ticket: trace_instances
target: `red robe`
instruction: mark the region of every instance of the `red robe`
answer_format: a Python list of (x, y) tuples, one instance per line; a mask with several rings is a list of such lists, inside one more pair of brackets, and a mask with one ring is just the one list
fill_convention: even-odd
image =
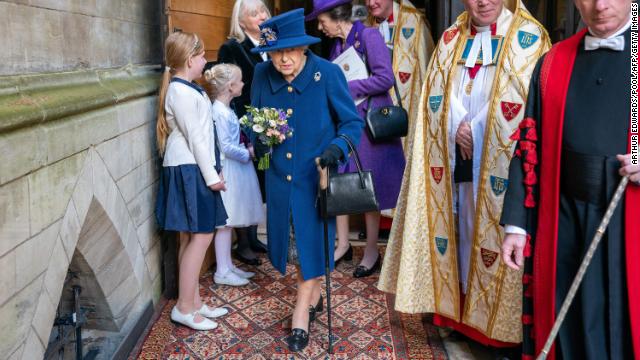
[[(555, 302), (564, 299), (555, 299), (557, 238), (558, 230), (558, 206), (560, 190), (560, 164), (562, 144), (562, 134), (567, 92), (579, 44), (587, 31), (584, 30), (570, 38), (555, 45), (545, 57), (541, 70), (542, 116), (543, 120), (541, 135), (545, 140), (545, 145), (541, 151), (541, 167), (539, 183), (541, 189), (538, 207), (539, 215), (534, 254), (533, 277), (533, 330), (535, 341), (535, 351), (538, 355), (543, 347), (555, 320)], [(640, 253), (640, 186), (629, 184), (625, 194), (625, 243), (629, 312), (632, 333), (631, 337), (636, 358), (640, 359), (640, 262), (637, 258)], [(547, 358), (553, 360), (555, 356), (553, 349)]]

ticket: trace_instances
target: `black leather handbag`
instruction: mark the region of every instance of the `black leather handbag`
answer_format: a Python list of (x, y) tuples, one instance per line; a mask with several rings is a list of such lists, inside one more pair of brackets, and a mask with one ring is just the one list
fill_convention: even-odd
[(350, 139), (344, 135), (339, 135), (339, 137), (345, 140), (354, 158), (357, 168), (356, 172), (337, 174), (329, 172), (326, 194), (326, 215), (332, 217), (332, 216), (356, 214), (372, 211), (377, 211), (379, 207), (376, 197), (371, 172), (362, 170), (358, 153)]
[(407, 111), (403, 108), (397, 85), (394, 78), (394, 88), (398, 105), (383, 106), (375, 109), (371, 109), (371, 97), (369, 97), (367, 105), (366, 125), (374, 141), (383, 141), (406, 136), (408, 132), (408, 116)]

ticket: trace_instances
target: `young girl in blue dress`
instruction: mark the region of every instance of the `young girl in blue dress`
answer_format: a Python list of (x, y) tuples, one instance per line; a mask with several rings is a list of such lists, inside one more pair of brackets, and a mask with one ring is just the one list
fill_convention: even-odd
[(204, 72), (205, 78), (210, 86), (210, 94), (213, 102), (212, 111), (219, 147), (224, 157), (222, 161), (227, 190), (221, 194), (228, 215), (227, 226), (217, 232), (215, 239), (216, 257), (216, 272), (214, 276), (214, 283), (236, 286), (246, 285), (254, 273), (241, 270), (233, 265), (231, 258), (231, 234), (232, 228), (236, 230), (238, 241), (249, 242), (249, 227), (263, 223), (265, 219), (258, 179), (252, 163), (254, 155), (252, 146), (246, 147), (240, 141), (240, 126), (238, 118), (230, 106), (231, 100), (241, 95), (243, 86), (241, 69), (233, 64), (219, 64)]
[(179, 232), (180, 246), (178, 255), (179, 267), (179, 298), (171, 313), (171, 320), (196, 330), (210, 330), (217, 327), (217, 322), (208, 319), (227, 314), (227, 310), (223, 308), (209, 308), (201, 299), (199, 293), (199, 271), (202, 265), (205, 253), (213, 238), (214, 231), (226, 224), (227, 216), (220, 193), (226, 189), (220, 170), (215, 168), (220, 164), (215, 141), (213, 125), (211, 119), (211, 103), (205, 92), (191, 81), (200, 77), (206, 61), (204, 57), (204, 44), (196, 34), (175, 31), (165, 41), (165, 57), (166, 65), (159, 93), (157, 127), (156, 131), (158, 149), (163, 159), (156, 206), (156, 215), (159, 226), (165, 230)]

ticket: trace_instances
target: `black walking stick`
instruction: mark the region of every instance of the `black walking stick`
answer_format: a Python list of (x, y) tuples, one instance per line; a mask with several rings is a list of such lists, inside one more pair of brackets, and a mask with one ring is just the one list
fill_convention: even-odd
[(324, 240), (325, 272), (326, 287), (327, 309), (328, 341), (328, 353), (333, 355), (331, 318), (331, 297), (330, 274), (330, 265), (329, 248), (330, 250), (328, 235), (328, 218), (326, 208), (327, 191), (328, 181), (328, 167), (322, 168), (319, 163), (319, 158), (316, 158), (316, 163), (319, 174), (319, 189), (318, 189), (320, 209), (320, 214), (323, 220)]

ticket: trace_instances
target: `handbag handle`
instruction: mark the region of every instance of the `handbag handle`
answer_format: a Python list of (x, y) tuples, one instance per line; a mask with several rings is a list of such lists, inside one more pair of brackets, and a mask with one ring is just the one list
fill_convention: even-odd
[[(402, 105), (401, 98), (399, 94), (399, 90), (398, 89), (396, 80), (394, 74), (394, 82), (393, 86), (397, 101), (399, 107), (403, 107)], [(371, 108), (371, 96), (369, 96), (367, 102), (367, 110), (368, 112)]]
[[(359, 176), (362, 189), (366, 188), (366, 186), (362, 168), (360, 162), (359, 155), (355, 147), (349, 137), (343, 134), (339, 134), (338, 137), (342, 139), (346, 142), (348, 147), (350, 151), (354, 156), (354, 158)], [(328, 181), (327, 191), (330, 192), (330, 181)]]

